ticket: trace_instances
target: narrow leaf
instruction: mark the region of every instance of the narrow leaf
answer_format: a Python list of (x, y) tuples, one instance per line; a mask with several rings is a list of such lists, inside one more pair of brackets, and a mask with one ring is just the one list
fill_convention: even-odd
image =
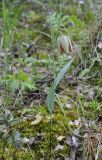
[(73, 61), (73, 59), (65, 65), (59, 72), (57, 76), (54, 81), (54, 84), (55, 88), (56, 88), (62, 79), (69, 68)]
[(65, 65), (59, 72), (57, 76), (54, 81), (54, 82), (49, 89), (47, 97), (47, 107), (49, 112), (52, 113), (53, 107), (54, 109), (55, 97), (55, 91), (62, 78), (63, 78), (65, 74), (69, 68), (73, 61), (73, 59)]

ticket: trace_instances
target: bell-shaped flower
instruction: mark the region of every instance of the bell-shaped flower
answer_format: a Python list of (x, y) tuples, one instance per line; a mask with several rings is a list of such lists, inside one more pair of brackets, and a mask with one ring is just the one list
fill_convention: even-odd
[(62, 35), (58, 37), (57, 41), (58, 47), (60, 52), (63, 53), (63, 52), (68, 54), (73, 53), (73, 46), (71, 41), (69, 37), (65, 35)]

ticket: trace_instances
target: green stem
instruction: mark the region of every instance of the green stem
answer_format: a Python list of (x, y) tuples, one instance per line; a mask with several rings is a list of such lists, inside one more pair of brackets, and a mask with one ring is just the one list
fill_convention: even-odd
[(50, 159), (52, 159), (52, 117), (50, 112), (50, 145), (49, 143), (50, 149)]

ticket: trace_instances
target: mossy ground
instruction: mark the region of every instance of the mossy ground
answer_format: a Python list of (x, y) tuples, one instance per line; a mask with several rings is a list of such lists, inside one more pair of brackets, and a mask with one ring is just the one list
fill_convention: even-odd
[[(27, 110), (28, 109), (22, 109), (14, 112), (15, 117), (18, 117), (19, 119), (16, 125), (14, 125), (10, 128), (10, 132), (16, 130), (20, 132), (22, 138), (23, 137), (29, 138), (32, 137), (36, 137), (39, 133), (43, 133), (44, 135), (44, 139), (40, 141), (36, 144), (29, 146), (26, 144), (22, 144), (20, 145), (22, 146), (17, 148), (12, 145), (8, 144), (4, 146), (4, 154), (2, 150), (3, 146), (3, 143), (1, 143), (0, 152), (3, 153), (3, 157), (8, 160), (13, 160), (15, 154), (15, 159), (19, 160), (23, 160), (23, 159), (27, 160), (34, 159), (36, 160), (41, 159), (48, 160), (50, 157), (50, 117), (46, 107), (44, 106), (39, 106), (37, 107), (32, 107)], [(83, 113), (82, 108), (78, 107), (73, 104), (71, 109), (69, 109), (64, 106), (64, 108), (59, 108), (62, 106), (58, 106), (58, 103), (56, 103), (56, 106), (52, 114), (52, 156), (53, 158), (57, 157), (61, 157), (63, 159), (67, 156), (70, 151), (70, 149), (68, 145), (64, 142), (62, 142), (64, 146), (62, 150), (55, 151), (55, 149), (58, 144), (57, 136), (66, 136), (70, 134), (69, 122), (72, 121), (77, 120), (80, 114), (80, 118), (84, 114), (84, 117), (88, 120), (93, 120), (93, 122), (96, 118), (98, 113), (101, 112), (100, 104), (97, 102), (93, 101), (89, 101), (83, 108), (84, 109), (84, 113)], [(29, 116), (34, 116), (40, 113), (41, 114), (43, 118), (42, 119), (38, 124), (32, 125), (31, 124), (32, 120), (23, 118)], [(62, 102), (66, 104), (67, 101), (69, 101), (70, 97), (67, 98), (66, 94), (65, 97), (65, 103), (63, 98), (62, 97)], [(80, 104), (84, 105), (85, 101), (82, 97)], [(75, 126), (70, 126), (73, 131), (77, 127)], [(93, 111), (92, 113), (93, 109), (94, 107), (94, 113)]]
[[(29, 148), (26, 143), (24, 146), (26, 148), (23, 148), (23, 146), (17, 149), (14, 145), (8, 145), (3, 147), (5, 147), (3, 156), (4, 156), (5, 159), (12, 160), (15, 152), (15, 156), (17, 160), (26, 159), (32, 159), (32, 154), (35, 160), (37, 160), (42, 158), (45, 160), (46, 158), (46, 160), (50, 158), (50, 117), (45, 106), (40, 106), (33, 114), (33, 111), (27, 115), (32, 115), (38, 112), (38, 113), (42, 113), (43, 117), (43, 118), (40, 123), (33, 126), (31, 125), (31, 121), (29, 120), (22, 120), (20, 121), (15, 125), (11, 127), (10, 132), (11, 132), (14, 130), (16, 130), (20, 132), (21, 133), (21, 137), (25, 137), (29, 138), (31, 137), (35, 137), (39, 134), (37, 133), (42, 133), (44, 134), (44, 138), (42, 141), (35, 145), (29, 146), (31, 147), (31, 151)], [(62, 151), (54, 151), (58, 143), (57, 140), (57, 136), (68, 134), (68, 120), (67, 122), (63, 114), (59, 108), (57, 107), (52, 115), (52, 153), (53, 157), (60, 156), (64, 157), (69, 151), (69, 147), (65, 144), (64, 143), (64, 147)], [(2, 154), (2, 143), (1, 145), (1, 156)]]

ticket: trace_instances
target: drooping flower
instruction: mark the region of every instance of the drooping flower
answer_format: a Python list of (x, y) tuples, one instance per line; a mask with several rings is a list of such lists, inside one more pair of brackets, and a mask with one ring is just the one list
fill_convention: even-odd
[(60, 52), (63, 53), (63, 52), (68, 54), (73, 52), (73, 46), (71, 41), (69, 37), (65, 35), (62, 35), (58, 37), (57, 41), (58, 47)]

